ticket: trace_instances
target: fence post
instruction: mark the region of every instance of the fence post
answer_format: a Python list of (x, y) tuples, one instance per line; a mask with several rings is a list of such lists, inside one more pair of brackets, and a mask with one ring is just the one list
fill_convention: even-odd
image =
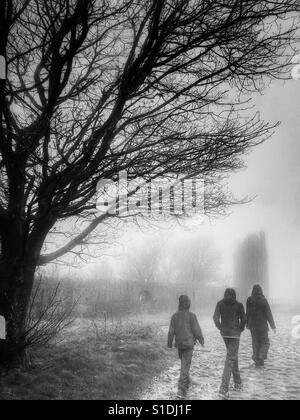
[(4, 317), (2, 316), (0, 316), (0, 340), (6, 340), (6, 321)]
[(0, 55), (0, 80), (5, 80), (6, 78), (6, 60), (4, 56)]

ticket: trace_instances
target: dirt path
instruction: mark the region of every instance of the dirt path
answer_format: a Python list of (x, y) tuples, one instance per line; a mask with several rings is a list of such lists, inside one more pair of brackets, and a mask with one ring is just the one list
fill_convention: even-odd
[[(277, 316), (278, 332), (276, 336), (270, 334), (272, 344), (269, 361), (264, 369), (256, 369), (251, 360), (251, 344), (250, 335), (248, 331), (243, 335), (241, 344), (240, 361), (241, 372), (244, 383), (244, 390), (239, 393), (231, 392), (231, 400), (300, 400), (300, 341), (293, 340), (291, 333), (292, 329), (291, 320), (294, 314), (289, 316), (285, 315)], [(209, 319), (201, 323), (206, 337), (206, 346), (204, 350), (196, 348), (191, 374), (192, 379), (198, 383), (191, 387), (188, 397), (191, 400), (203, 400), (218, 399), (218, 391), (222, 374), (225, 354), (224, 345), (220, 336)], [(149, 387), (141, 393), (140, 400), (170, 400), (175, 398), (177, 390), (177, 383), (180, 365), (174, 352), (174, 365), (153, 380)]]

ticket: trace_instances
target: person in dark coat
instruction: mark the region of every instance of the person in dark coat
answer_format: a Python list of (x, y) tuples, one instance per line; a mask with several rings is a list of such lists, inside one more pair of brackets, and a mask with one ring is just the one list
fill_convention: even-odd
[(179, 299), (179, 310), (172, 316), (168, 336), (168, 347), (173, 348), (174, 337), (175, 339), (175, 346), (178, 350), (179, 357), (181, 360), (181, 371), (178, 386), (178, 397), (185, 398), (191, 381), (189, 374), (193, 356), (194, 346), (198, 340), (203, 347), (205, 343), (200, 326), (197, 319), (196, 315), (190, 312), (191, 301), (188, 296), (183, 295)]
[(253, 288), (252, 296), (247, 299), (247, 327), (250, 331), (252, 336), (253, 352), (253, 359), (257, 367), (264, 366), (265, 360), (267, 360), (270, 346), (269, 335), (269, 325), (274, 332), (276, 332), (276, 327), (270, 306), (263, 293), (263, 291), (260, 285), (255, 285)]
[(238, 362), (239, 355), (240, 337), (245, 328), (246, 322), (246, 317), (243, 304), (239, 303), (237, 300), (235, 289), (227, 289), (224, 296), (224, 299), (217, 304), (213, 319), (216, 326), (220, 331), (225, 343), (227, 351), (227, 355), (221, 384), (220, 393), (223, 397), (228, 397), (231, 377), (233, 375), (236, 390), (240, 390), (242, 387), (242, 382), (239, 369), (239, 360)]

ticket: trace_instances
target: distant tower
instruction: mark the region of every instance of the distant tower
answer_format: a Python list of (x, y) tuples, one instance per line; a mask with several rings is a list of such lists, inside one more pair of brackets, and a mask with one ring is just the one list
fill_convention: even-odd
[(263, 288), (266, 295), (269, 295), (269, 281), (268, 258), (266, 236), (263, 231), (258, 234), (249, 235), (239, 246), (235, 255), (234, 270), (234, 280), (235, 286), (239, 295), (239, 299), (245, 301), (249, 295), (254, 284), (260, 284)]

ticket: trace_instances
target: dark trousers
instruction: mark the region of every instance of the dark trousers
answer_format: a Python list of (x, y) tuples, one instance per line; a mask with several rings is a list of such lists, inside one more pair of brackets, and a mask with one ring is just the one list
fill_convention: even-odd
[(263, 364), (264, 361), (267, 360), (270, 347), (270, 342), (269, 338), (268, 331), (262, 331), (264, 332), (252, 330), (251, 333), (252, 337), (253, 353), (253, 360), (258, 364)]
[(179, 357), (181, 360), (181, 369), (179, 381), (178, 386), (178, 393), (183, 396), (186, 396), (190, 383), (190, 374), (189, 376), (192, 361), (193, 353), (193, 349), (181, 350), (179, 348), (178, 353), (179, 353)]
[(227, 354), (224, 371), (223, 375), (222, 382), (221, 390), (227, 392), (229, 391), (229, 387), (231, 378), (232, 375), (234, 380), (235, 385), (241, 385), (242, 382), (239, 370), (239, 364), (238, 360), (239, 356), (239, 351), (240, 339), (223, 338), (227, 349)]

